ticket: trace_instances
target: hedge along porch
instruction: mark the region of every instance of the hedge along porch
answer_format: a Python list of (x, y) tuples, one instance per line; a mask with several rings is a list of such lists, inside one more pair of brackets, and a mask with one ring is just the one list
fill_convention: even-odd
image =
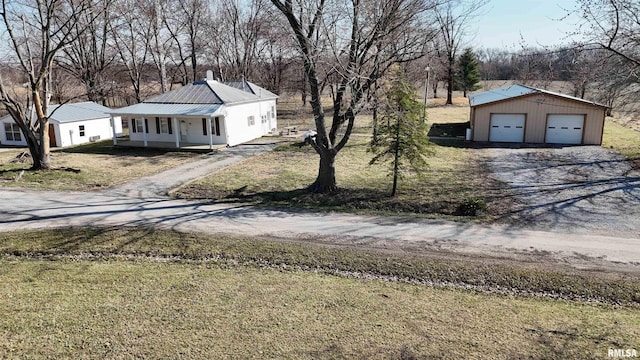
[(472, 139), (476, 141), (566, 144), (600, 145), (602, 140), (605, 116), (607, 107), (590, 101), (522, 85), (511, 85), (513, 86), (483, 92), (470, 96), (471, 113), (470, 118), (472, 133)]
[[(173, 143), (178, 149), (183, 145), (208, 145), (211, 150), (214, 145), (234, 146), (260, 137), (277, 128), (276, 103), (278, 96), (248, 81), (223, 83), (210, 79), (195, 82), (173, 91), (155, 97), (138, 104), (112, 111), (112, 116), (120, 115), (128, 121), (131, 141), (141, 142), (145, 147), (160, 143)], [(118, 144), (114, 137), (114, 145)]]

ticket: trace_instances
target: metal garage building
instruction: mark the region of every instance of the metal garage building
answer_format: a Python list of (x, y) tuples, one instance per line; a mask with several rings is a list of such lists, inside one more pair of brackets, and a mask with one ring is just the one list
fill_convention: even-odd
[(606, 106), (582, 99), (522, 85), (513, 85), (508, 87), (483, 92), (469, 96), (471, 109), (470, 119), (473, 141), (569, 144), (601, 145), (602, 140)]

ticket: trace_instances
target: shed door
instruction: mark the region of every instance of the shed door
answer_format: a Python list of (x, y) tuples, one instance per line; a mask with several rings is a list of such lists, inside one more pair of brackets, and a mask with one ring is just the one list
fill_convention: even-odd
[(492, 114), (491, 116), (490, 135), (489, 140), (493, 142), (524, 142), (525, 118), (525, 114)]
[(581, 144), (583, 132), (585, 115), (548, 115), (547, 124), (545, 143), (563, 144)]

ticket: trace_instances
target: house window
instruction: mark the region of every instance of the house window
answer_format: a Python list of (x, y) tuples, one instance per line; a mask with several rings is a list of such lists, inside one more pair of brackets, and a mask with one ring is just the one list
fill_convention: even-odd
[(136, 133), (137, 132), (143, 132), (142, 119), (132, 119), (132, 132)]
[(219, 117), (215, 117), (214, 120), (214, 121), (211, 125), (211, 130), (212, 134), (217, 135), (215, 136), (220, 136), (220, 124)]
[(275, 106), (272, 106), (271, 109), (271, 118), (274, 119), (275, 117)]
[(148, 133), (149, 133), (149, 127), (148, 120), (146, 117), (144, 120), (145, 132)]
[(163, 134), (172, 134), (172, 130), (171, 128), (169, 119), (160, 119), (160, 133)]
[(268, 115), (264, 115), (262, 116), (261, 117), (261, 123), (263, 124), (267, 123), (267, 119)]
[(202, 127), (203, 135), (208, 135), (207, 130), (207, 120), (206, 118), (202, 118)]
[(251, 126), (255, 125), (255, 116), (249, 116), (248, 119), (248, 126)]
[(85, 126), (83, 125), (79, 125), (79, 135), (80, 137), (84, 137), (85, 135)]
[(6, 136), (7, 141), (21, 141), (21, 133), (19, 128), (17, 124), (13, 123), (5, 123), (4, 125)]

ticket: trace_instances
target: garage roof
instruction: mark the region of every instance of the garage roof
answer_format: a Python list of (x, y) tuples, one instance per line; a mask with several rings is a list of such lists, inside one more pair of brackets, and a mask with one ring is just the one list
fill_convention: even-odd
[(531, 87), (519, 84), (515, 84), (510, 86), (486, 91), (469, 96), (470, 107), (472, 107), (486, 104), (501, 101), (512, 98), (533, 94), (547, 94), (572, 100), (597, 106), (606, 107), (606, 106), (595, 102), (550, 91)]

